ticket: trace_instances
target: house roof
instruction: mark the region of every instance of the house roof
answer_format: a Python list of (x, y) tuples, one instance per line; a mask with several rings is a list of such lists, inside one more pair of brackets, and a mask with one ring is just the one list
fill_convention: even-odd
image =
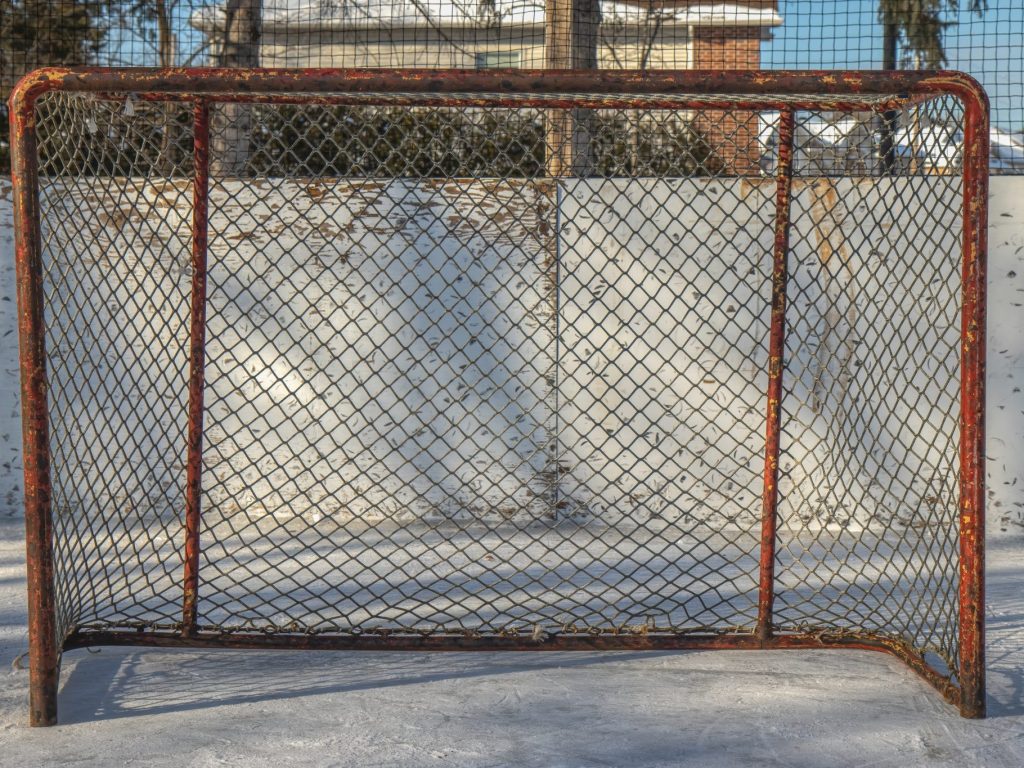
[[(828, 120), (818, 116), (800, 121), (797, 128), (797, 140), (801, 148), (811, 152), (824, 150), (841, 154), (848, 152), (861, 153), (867, 159), (875, 153), (879, 140), (877, 136), (866, 141), (857, 130), (866, 128), (873, 131), (878, 127), (865, 126), (864, 122), (852, 117), (838, 120)], [(896, 154), (905, 158), (914, 157), (937, 168), (946, 167), (961, 151), (964, 139), (962, 129), (956, 126), (933, 124), (913, 128), (905, 126), (897, 130), (894, 136)], [(1024, 132), (1014, 133), (992, 126), (990, 130), (990, 169), (1017, 172), (1024, 171)], [(778, 112), (764, 112), (759, 115), (759, 142), (768, 155), (778, 142)]]
[[(449, 27), (482, 27), (539, 24), (544, 20), (544, 0), (494, 0), (490, 10), (483, 12), (480, 0), (263, 0), (263, 26), (293, 29), (333, 29), (434, 26)], [(653, 10), (660, 21), (692, 26), (779, 26), (783, 21), (772, 3), (750, 2), (717, 3), (688, 0), (661, 0)], [(647, 18), (652, 6), (643, 0), (625, 0), (621, 2), (602, 0), (602, 17), (641, 22)], [(191, 26), (208, 31), (219, 26), (224, 15), (223, 3), (197, 9), (190, 18)]]

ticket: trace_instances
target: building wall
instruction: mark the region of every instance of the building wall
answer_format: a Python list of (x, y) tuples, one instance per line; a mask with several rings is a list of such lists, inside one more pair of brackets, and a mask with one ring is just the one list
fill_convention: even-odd
[[(272, 67), (318, 67), (329, 61), (332, 67), (406, 67), (471, 69), (477, 67), (476, 54), (504, 52), (519, 54), (519, 68), (543, 68), (545, 61), (543, 25), (529, 25), (516, 28), (504, 27), (498, 30), (464, 29), (441, 32), (426, 28), (305, 33), (272, 29), (265, 33), (261, 51), (261, 65)], [(681, 25), (664, 25), (655, 32), (652, 28), (633, 25), (605, 31), (598, 53), (599, 66), (603, 69), (641, 68), (646, 53), (647, 68), (660, 69), (672, 68), (687, 69), (692, 65), (691, 29)]]
[[(739, 174), (758, 173), (761, 152), (757, 142), (759, 123), (757, 113), (739, 112), (705, 113), (698, 118), (697, 123), (727, 167)], [(705, 70), (748, 70), (760, 68), (760, 51), (764, 33), (760, 28), (714, 27), (696, 29), (694, 35), (694, 68)]]
[(694, 29), (694, 64), (696, 69), (757, 69), (760, 65), (760, 48), (764, 36), (761, 28), (733, 27), (699, 27)]

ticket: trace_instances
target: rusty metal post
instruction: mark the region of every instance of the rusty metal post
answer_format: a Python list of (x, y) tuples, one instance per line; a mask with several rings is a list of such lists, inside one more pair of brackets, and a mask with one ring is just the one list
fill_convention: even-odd
[(960, 710), (963, 717), (980, 718), (985, 716), (984, 548), (985, 508), (985, 404), (987, 237), (989, 136), (989, 110), (985, 93), (977, 88), (960, 95), (965, 105), (965, 139), (963, 159), (964, 191), (962, 281), (960, 464), (960, 667), (958, 676), (961, 690)]
[(780, 447), (782, 385), (785, 345), (786, 288), (788, 276), (788, 261), (795, 115), (792, 109), (783, 109), (780, 114), (780, 121), (776, 175), (776, 208), (769, 343), (766, 433), (760, 555), (757, 637), (765, 644), (772, 637), (778, 496), (778, 470)]
[(189, 360), (189, 385), (186, 474), (183, 613), (181, 633), (183, 637), (193, 636), (196, 629), (201, 519), (201, 495), (202, 449), (205, 370), (206, 293), (208, 232), (210, 115), (208, 100), (202, 99), (194, 103), (194, 143), (191, 310)]
[(15, 245), (21, 380), (25, 498), (30, 686), (30, 726), (48, 726), (57, 723), (57, 693), (59, 677), (59, 651), (56, 621), (48, 417), (42, 253), (34, 98), (26, 89), (16, 88), (11, 97), (9, 112), (14, 194)]

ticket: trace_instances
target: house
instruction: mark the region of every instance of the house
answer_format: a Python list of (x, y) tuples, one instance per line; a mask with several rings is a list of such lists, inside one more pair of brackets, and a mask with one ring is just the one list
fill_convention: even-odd
[[(545, 66), (545, 2), (511, 0), (265, 0), (262, 13), (261, 65), (273, 67), (314, 67), (541, 68)], [(602, 0), (598, 38), (598, 64), (600, 68), (745, 68), (759, 68), (761, 42), (781, 23), (776, 0), (735, 0), (729, 3), (696, 0)], [(224, 6), (220, 4), (197, 9), (189, 22), (214, 43), (209, 48), (216, 57), (216, 40), (224, 25)]]
[[(264, 0), (259, 63), (269, 67), (396, 67), (481, 69), (488, 68), (545, 68), (545, 3), (528, 0)], [(727, 3), (702, 0), (600, 0), (601, 21), (595, 39), (599, 69), (757, 69), (761, 64), (761, 44), (781, 22), (777, 0), (736, 0)], [(759, 158), (756, 116), (729, 113), (698, 118), (698, 124), (726, 165), (741, 173), (757, 172)], [(197, 9), (190, 22), (208, 38), (213, 59), (225, 26), (223, 4)]]

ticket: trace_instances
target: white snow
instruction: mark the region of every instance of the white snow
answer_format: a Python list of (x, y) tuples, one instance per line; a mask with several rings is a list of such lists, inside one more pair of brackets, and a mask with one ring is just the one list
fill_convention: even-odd
[(47, 730), (25, 727), (27, 671), (11, 663), (26, 649), (21, 525), (12, 519), (0, 527), (0, 764), (23, 768), (64, 765), (103, 768), (114, 766), (283, 768), (287, 766), (522, 766), (526, 768), (606, 766), (729, 768), (740, 765), (816, 768), (826, 765), (890, 768), (925, 766), (1017, 768), (1024, 763), (1024, 625), (1024, 561), (1019, 543), (999, 538), (990, 546), (988, 574), (989, 720), (967, 722), (901, 663), (882, 654), (854, 651), (471, 654), (215, 651), (100, 648), (99, 652), (73, 651), (64, 657), (60, 701), (62, 725)]
[(992, 162), (991, 167), (995, 170), (1020, 172), (1024, 170), (1024, 133), (1003, 131), (997, 128), (991, 128), (990, 137)]
[[(839, 170), (848, 170), (853, 157), (864, 170), (877, 166), (878, 146), (877, 126), (873, 127), (856, 118), (830, 119), (814, 116), (800, 120), (797, 126), (796, 143), (801, 150), (796, 159), (797, 167), (803, 162), (814, 162), (816, 167), (826, 170), (833, 165)], [(894, 135), (895, 152), (907, 168), (914, 161), (927, 168), (946, 169), (958, 159), (963, 139), (960, 129), (936, 123), (899, 128)], [(1021, 174), (1024, 170), (1024, 134), (1009, 132), (994, 126), (990, 130), (990, 169), (996, 173)], [(765, 153), (762, 163), (770, 167), (777, 142), (778, 113), (762, 113), (759, 118), (759, 141)]]

